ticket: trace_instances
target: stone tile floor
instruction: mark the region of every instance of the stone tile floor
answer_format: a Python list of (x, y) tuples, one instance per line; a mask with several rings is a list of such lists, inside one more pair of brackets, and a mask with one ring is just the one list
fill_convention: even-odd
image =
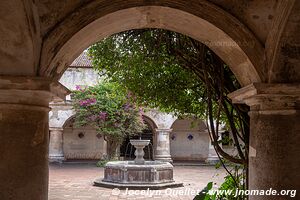
[(222, 169), (216, 169), (212, 166), (174, 166), (174, 180), (184, 183), (184, 187), (174, 189), (170, 189), (149, 191), (130, 191), (97, 187), (93, 186), (93, 181), (98, 178), (103, 177), (103, 168), (98, 168), (91, 164), (69, 164), (55, 165), (51, 164), (49, 167), (49, 200), (138, 200), (157, 199), (170, 200), (168, 199), (177, 200), (186, 200), (193, 199), (195, 192), (204, 188), (209, 181), (213, 181), (217, 183), (221, 183), (226, 172)]

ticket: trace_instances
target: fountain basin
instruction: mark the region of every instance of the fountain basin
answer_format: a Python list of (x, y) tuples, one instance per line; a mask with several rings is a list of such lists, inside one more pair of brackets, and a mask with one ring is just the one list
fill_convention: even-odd
[(178, 187), (182, 186), (182, 183), (176, 183), (173, 178), (173, 167), (170, 163), (166, 162), (156, 161), (145, 161), (143, 165), (137, 164), (133, 161), (113, 161), (107, 163), (104, 170), (104, 180), (97, 180), (94, 182), (96, 186), (101, 186), (114, 188), (116, 187), (122, 189), (122, 188), (139, 189), (160, 189), (172, 187)]
[(145, 146), (149, 145), (150, 141), (151, 140), (130, 140), (130, 142), (133, 146), (137, 147), (136, 146), (146, 147)]
[(93, 185), (98, 186), (123, 189), (121, 188), (136, 189), (160, 189), (174, 187), (179, 187), (183, 185), (182, 183), (176, 183), (173, 179), (173, 166), (169, 162), (153, 161), (145, 161), (143, 157), (144, 153), (143, 148), (149, 144), (151, 140), (143, 140), (130, 140), (130, 143), (136, 148), (135, 155), (136, 157), (134, 161), (115, 161), (109, 162), (105, 165), (104, 172), (104, 179), (100, 179), (95, 181)]

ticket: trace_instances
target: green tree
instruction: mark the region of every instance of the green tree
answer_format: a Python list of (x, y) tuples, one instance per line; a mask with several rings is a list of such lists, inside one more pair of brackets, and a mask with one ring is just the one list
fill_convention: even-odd
[(117, 84), (112, 82), (103, 82), (93, 87), (88, 87), (84, 88), (79, 86), (78, 85), (72, 96), (74, 100), (73, 105), (76, 112), (75, 119), (75, 125), (80, 126), (90, 125), (94, 126), (101, 135), (103, 135), (108, 144), (108, 153), (109, 159), (113, 159), (116, 155), (115, 155), (117, 147), (121, 144), (124, 138), (128, 135), (136, 134), (142, 131), (145, 127), (142, 117), (142, 110), (135, 102), (130, 92), (121, 87)]
[[(108, 79), (115, 81), (134, 93), (137, 97), (138, 102), (142, 103), (150, 107), (156, 107), (164, 111), (176, 113), (178, 115), (184, 115), (188, 114), (206, 119), (209, 126), (210, 136), (217, 152), (224, 158), (232, 162), (244, 165), (247, 170), (248, 156), (249, 118), (247, 113), (249, 108), (243, 105), (233, 105), (227, 94), (241, 88), (235, 77), (227, 65), (205, 45), (189, 37), (170, 31), (158, 29), (142, 29), (128, 31), (116, 34), (97, 43), (89, 48), (89, 53), (92, 58), (94, 67), (101, 73), (105, 74)], [(225, 123), (227, 127), (231, 132), (233, 136), (233, 141), (238, 153), (237, 155), (230, 155), (222, 150), (219, 144), (219, 125)]]

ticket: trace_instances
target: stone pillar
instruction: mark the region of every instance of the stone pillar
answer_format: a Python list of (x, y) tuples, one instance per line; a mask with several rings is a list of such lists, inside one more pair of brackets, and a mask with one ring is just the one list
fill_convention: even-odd
[[(250, 139), (249, 162), (249, 189), (269, 190), (271, 188), (278, 191), (283, 190), (295, 190), (300, 188), (300, 143), (300, 85), (290, 84), (252, 84), (229, 95), (235, 103), (245, 103), (250, 106)], [(250, 196), (249, 200), (268, 200), (266, 199), (278, 200), (289, 199), (289, 196), (276, 195), (272, 196)]]
[(57, 92), (54, 85), (44, 79), (23, 77), (8, 77), (0, 76), (0, 165), (0, 200), (16, 199), (29, 200), (48, 200), (48, 115), (49, 109), (48, 104), (51, 98), (51, 92)]
[[(216, 164), (219, 160), (219, 158), (215, 150), (211, 140), (209, 138), (209, 147), (208, 158), (204, 161), (207, 163), (212, 164)], [(221, 143), (220, 146), (222, 145)]]
[(170, 153), (170, 131), (171, 133), (172, 129), (156, 129), (157, 138), (157, 142), (155, 154), (155, 160), (163, 161), (172, 162), (171, 156)]
[(50, 134), (49, 151), (49, 161), (52, 162), (61, 162), (64, 160), (63, 145), (63, 129), (61, 128), (50, 128)]

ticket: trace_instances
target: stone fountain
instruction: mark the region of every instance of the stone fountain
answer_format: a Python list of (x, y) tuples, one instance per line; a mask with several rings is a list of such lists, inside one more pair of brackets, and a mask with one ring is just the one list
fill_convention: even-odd
[(183, 185), (182, 183), (176, 183), (173, 178), (173, 166), (169, 162), (155, 161), (144, 161), (144, 147), (150, 144), (150, 140), (139, 140), (130, 140), (130, 143), (136, 148), (135, 155), (136, 157), (134, 161), (113, 161), (109, 162), (105, 165), (104, 172), (104, 178), (95, 181), (94, 184), (96, 186), (115, 188), (144, 189), (160, 189), (172, 187), (179, 187)]

